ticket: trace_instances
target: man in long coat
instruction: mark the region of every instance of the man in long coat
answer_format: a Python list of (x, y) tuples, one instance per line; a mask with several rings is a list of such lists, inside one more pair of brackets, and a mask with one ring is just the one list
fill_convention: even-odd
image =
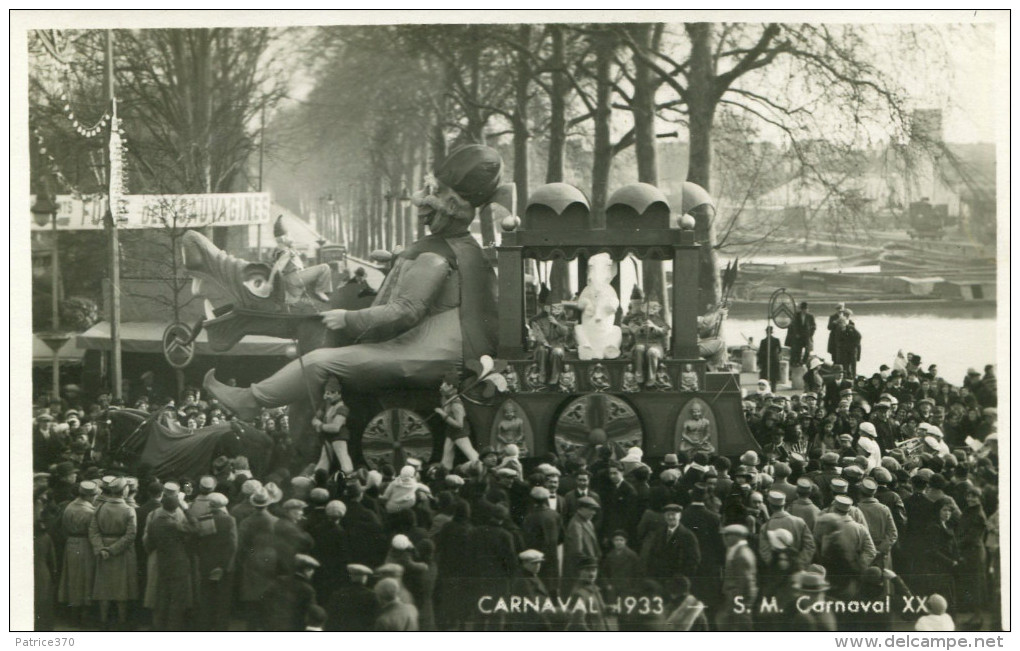
[(881, 567), (892, 570), (891, 553), (898, 539), (898, 531), (892, 514), (889, 508), (880, 502), (875, 496), (879, 485), (871, 478), (865, 478), (859, 485), (860, 497), (858, 507), (864, 516), (869, 532), (877, 551)]
[(746, 539), (750, 531), (742, 524), (731, 524), (722, 529), (722, 533), (727, 549), (723, 580), (723, 596), (717, 620), (718, 630), (729, 631), (750, 631), (752, 623), (752, 607), (758, 595), (758, 585), (756, 561)]
[(231, 600), (234, 578), (235, 559), (238, 547), (238, 535), (236, 521), (227, 511), (228, 498), (220, 493), (214, 493), (209, 496), (211, 526), (199, 529), (196, 544), (196, 554), (199, 572), (199, 595), (198, 630), (226, 631), (231, 613)]
[(246, 609), (249, 630), (258, 630), (264, 627), (265, 617), (268, 609), (272, 607), (269, 593), (274, 583), (280, 565), (274, 531), (279, 519), (269, 512), (270, 497), (265, 489), (261, 489), (248, 498), (256, 510), (238, 526), (238, 549), (237, 560), (241, 570), (239, 577), (240, 586), (239, 599)]
[(135, 509), (126, 503), (125, 499), (128, 489), (126, 481), (122, 478), (115, 478), (105, 484), (102, 502), (98, 503), (89, 528), (89, 540), (97, 559), (92, 599), (100, 602), (100, 617), (105, 627), (108, 622), (110, 602), (117, 602), (120, 623), (126, 626), (128, 603), (138, 598), (137, 563), (134, 546), (137, 524)]
[(767, 533), (780, 529), (784, 529), (790, 532), (793, 538), (792, 551), (796, 554), (795, 558), (798, 564), (798, 569), (803, 569), (812, 563), (816, 547), (813, 535), (809, 527), (803, 519), (786, 511), (786, 498), (784, 494), (778, 491), (768, 491), (768, 504), (772, 512), (768, 520), (761, 528), (759, 535), (759, 554), (765, 566), (771, 562), (773, 549)]
[(532, 511), (525, 517), (522, 528), (525, 548), (540, 551), (549, 562), (542, 563), (539, 575), (546, 586), (557, 587), (559, 578), (559, 570), (557, 562), (557, 549), (563, 535), (563, 524), (560, 514), (552, 510), (549, 506), (549, 491), (544, 487), (539, 486), (532, 489), (531, 496), (534, 502)]
[(689, 529), (681, 524), (681, 506), (671, 503), (663, 508), (665, 526), (658, 527), (649, 534), (643, 545), (642, 555), (645, 566), (645, 576), (658, 582), (665, 589), (667, 594), (675, 595), (680, 576), (690, 578), (696, 575), (701, 561), (701, 554), (697, 538)]
[(365, 631), (372, 630), (378, 614), (379, 605), (373, 592), (367, 585), (367, 578), (373, 574), (372, 568), (359, 564), (348, 564), (346, 568), (350, 581), (342, 585), (326, 599), (327, 621), (327, 630), (332, 632), (351, 631)]
[(80, 620), (91, 601), (96, 559), (88, 539), (89, 528), (95, 509), (94, 502), (99, 491), (98, 487), (93, 481), (83, 481), (79, 486), (79, 496), (64, 508), (61, 520), (61, 530), (66, 540), (58, 590), (58, 601), (67, 604), (72, 610), (72, 619)]
[(725, 559), (725, 547), (720, 533), (721, 519), (719, 515), (709, 510), (705, 504), (707, 486), (699, 483), (690, 492), (691, 503), (682, 511), (681, 524), (690, 530), (698, 540), (698, 547), (701, 553), (701, 562), (695, 574), (689, 578), (691, 582), (691, 592), (712, 609), (718, 601), (721, 588), (721, 577)]
[(587, 558), (597, 561), (601, 558), (601, 551), (595, 529), (592, 523), (592, 519), (599, 510), (599, 503), (589, 496), (579, 498), (577, 512), (568, 524), (565, 532), (563, 550), (563, 565), (561, 587), (561, 592), (568, 595), (579, 575), (582, 561)]
[[(541, 567), (547, 558), (540, 550), (529, 549), (518, 554), (520, 562), (520, 570), (511, 583), (510, 594), (521, 598), (526, 601), (538, 601), (540, 610), (521, 613), (511, 613), (508, 617), (509, 631), (551, 631), (551, 625), (547, 613), (541, 612), (541, 604), (551, 595), (541, 577)], [(551, 561), (555, 564), (555, 557)]]
[(163, 631), (180, 631), (184, 629), (186, 611), (192, 606), (195, 587), (192, 582), (193, 574), (189, 547), (193, 533), (188, 521), (174, 517), (179, 505), (177, 497), (167, 495), (162, 498), (160, 510), (155, 511), (147, 529), (146, 546), (149, 551), (156, 553), (158, 582), (153, 614), (153, 629)]
[[(510, 581), (516, 571), (517, 559), (512, 536), (501, 524), (510, 517), (508, 509), (501, 504), (488, 507), (487, 523), (474, 528), (470, 541), (474, 569), (476, 598), (487, 596), (506, 595), (509, 590)], [(483, 625), (485, 630), (502, 630), (502, 614), (484, 617)]]
[(791, 350), (790, 363), (791, 367), (798, 366), (806, 363), (813, 350), (813, 339), (816, 329), (816, 324), (814, 315), (808, 312), (808, 306), (807, 302), (801, 302), (787, 331), (785, 343)]

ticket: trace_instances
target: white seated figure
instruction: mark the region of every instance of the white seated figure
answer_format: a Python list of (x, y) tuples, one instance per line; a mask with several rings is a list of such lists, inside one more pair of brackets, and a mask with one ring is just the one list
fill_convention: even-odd
[(617, 273), (617, 266), (608, 253), (601, 253), (590, 257), (588, 264), (587, 285), (580, 294), (575, 305), (581, 312), (581, 322), (574, 328), (579, 360), (602, 359), (615, 359), (621, 354), (622, 329), (614, 323), (616, 313), (620, 303), (618, 295), (610, 283)]

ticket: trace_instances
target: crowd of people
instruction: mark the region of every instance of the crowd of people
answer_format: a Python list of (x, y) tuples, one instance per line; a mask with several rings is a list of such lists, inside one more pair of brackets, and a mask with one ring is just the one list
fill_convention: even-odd
[[(811, 362), (803, 394), (774, 393), (766, 380), (743, 402), (747, 420), (762, 449), (733, 459), (700, 451), (646, 460), (641, 450), (600, 446), (592, 460), (546, 455), (519, 460), (514, 450), (481, 449), (478, 459), (451, 468), (414, 459), (344, 474), (302, 469), (290, 446), (286, 409), (265, 411), (260, 423), (276, 441), (270, 472), (256, 478), (244, 457), (214, 459), (202, 477), (158, 477), (103, 456), (97, 439), (104, 412), (124, 406), (103, 393), (86, 405), (80, 388), (67, 386), (62, 397), (37, 405), (34, 424), (35, 610), (37, 629), (122, 630), (793, 630), (990, 629), (999, 625), (998, 462), (994, 368), (971, 372), (955, 387), (911, 354), (905, 363), (867, 377), (844, 376), (842, 367)], [(233, 417), (192, 390), (170, 406), (150, 392), (151, 376), (130, 403), (138, 409), (159, 409), (193, 428)]]

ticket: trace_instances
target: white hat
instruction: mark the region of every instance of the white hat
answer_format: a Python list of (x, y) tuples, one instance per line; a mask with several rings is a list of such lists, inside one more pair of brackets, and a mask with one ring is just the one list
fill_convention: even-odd
[(414, 466), (410, 465), (406, 465), (400, 469), (399, 476), (403, 478), (414, 478), (417, 472)]
[(875, 427), (872, 423), (868, 422), (862, 422), (859, 426), (858, 430), (859, 434), (866, 435), (872, 438), (877, 438), (877, 432)]
[(325, 512), (328, 517), (338, 517), (342, 518), (346, 514), (347, 508), (343, 502), (339, 500), (332, 500), (327, 503), (325, 507)]
[(739, 524), (731, 524), (722, 528), (722, 534), (726, 535), (729, 534), (745, 536), (749, 535), (749, 531), (747, 527), (743, 525)]
[(445, 481), (448, 485), (455, 486), (463, 486), (465, 483), (464, 478), (456, 474), (450, 474), (445, 477)]
[(540, 551), (532, 549), (528, 549), (518, 554), (520, 560), (525, 563), (529, 562), (544, 561), (545, 555)]
[(411, 540), (405, 534), (396, 534), (391, 541), (391, 545), (394, 549), (401, 550), (410, 550), (415, 548)]
[(772, 548), (779, 550), (791, 548), (794, 543), (794, 539), (793, 535), (789, 530), (781, 528), (766, 531), (768, 541)]

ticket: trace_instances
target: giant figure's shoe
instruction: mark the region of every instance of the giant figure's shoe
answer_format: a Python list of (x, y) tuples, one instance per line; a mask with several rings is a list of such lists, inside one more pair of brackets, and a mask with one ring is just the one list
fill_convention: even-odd
[(221, 405), (225, 407), (235, 414), (240, 420), (251, 421), (256, 419), (260, 416), (261, 409), (250, 388), (231, 387), (220, 382), (215, 378), (215, 369), (210, 369), (203, 379), (203, 386), (206, 391), (219, 401)]

